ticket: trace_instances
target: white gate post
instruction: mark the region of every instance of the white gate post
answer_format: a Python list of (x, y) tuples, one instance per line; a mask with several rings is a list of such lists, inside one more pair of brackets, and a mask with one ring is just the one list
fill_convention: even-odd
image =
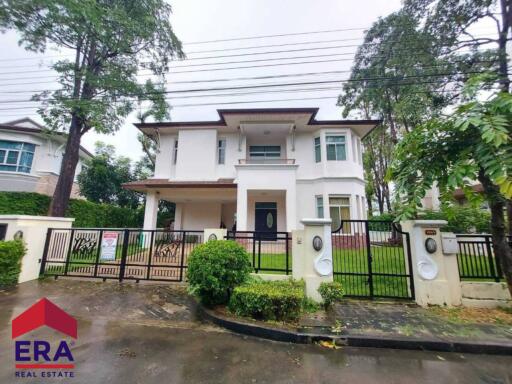
[(461, 288), (456, 253), (456, 245), (448, 243), (446, 239), (444, 245), (440, 230), (447, 222), (443, 220), (411, 220), (401, 222), (402, 230), (410, 234), (411, 247), (412, 275), (415, 291), (415, 302), (422, 306), (437, 305), (456, 306), (461, 305)]
[(74, 218), (54, 217), (19, 215), (0, 215), (0, 224), (7, 225), (5, 240), (12, 240), (16, 238), (22, 238), (26, 247), (26, 252), (21, 261), (21, 271), (17, 283), (21, 283), (32, 280), (37, 279), (39, 275), (47, 234), (49, 228), (71, 228)]
[(320, 283), (333, 281), (332, 245), (331, 224), (331, 219), (302, 219), (301, 222), (304, 226), (304, 230), (296, 230), (292, 231), (292, 274), (294, 279), (304, 279), (306, 286), (306, 295), (310, 298), (318, 302), (322, 300), (318, 290)]
[(205, 243), (209, 241), (210, 240), (224, 240), (227, 234), (227, 229), (212, 228), (210, 229), (204, 229), (203, 238), (203, 243)]

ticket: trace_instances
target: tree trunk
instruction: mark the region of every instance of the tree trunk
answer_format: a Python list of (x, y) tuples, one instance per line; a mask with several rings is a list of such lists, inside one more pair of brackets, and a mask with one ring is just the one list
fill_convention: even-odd
[(512, 200), (509, 199), (507, 202), (507, 210), (508, 228), (508, 235), (512, 237)]
[(479, 173), (479, 180), (484, 188), (484, 192), (490, 205), (491, 215), (491, 232), (493, 243), (493, 248), (494, 254), (501, 267), (507, 283), (509, 290), (512, 296), (512, 250), (507, 241), (505, 227), (504, 213), (506, 201), (501, 195), (497, 186), (493, 184), (491, 180), (485, 175), (483, 170), (481, 169)]
[(59, 217), (63, 217), (68, 207), (70, 195), (72, 190), (76, 168), (78, 163), (81, 137), (81, 124), (78, 118), (74, 114), (71, 121), (70, 128), (62, 161), (58, 180), (48, 212), (49, 216)]

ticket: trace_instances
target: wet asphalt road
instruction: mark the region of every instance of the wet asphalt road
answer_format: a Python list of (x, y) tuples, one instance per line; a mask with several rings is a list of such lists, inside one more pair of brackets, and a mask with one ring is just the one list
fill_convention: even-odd
[[(195, 320), (193, 305), (181, 289), (155, 286), (120, 286), (116, 283), (101, 283), (68, 281), (23, 284), (14, 292), (0, 293), (0, 383), (49, 383), (53, 382), (86, 383), (309, 383), (512, 383), (512, 357), (483, 355), (373, 349), (344, 348), (337, 350), (329, 350), (316, 345), (299, 345), (275, 342), (237, 335)], [(15, 378), (13, 342), (10, 337), (10, 320), (44, 295), (77, 318), (79, 322), (79, 337), (72, 347), (76, 365), (73, 378), (42, 378), (42, 372), (36, 369), (37, 378)], [(61, 334), (47, 328), (41, 328), (21, 338), (29, 339), (62, 340)]]

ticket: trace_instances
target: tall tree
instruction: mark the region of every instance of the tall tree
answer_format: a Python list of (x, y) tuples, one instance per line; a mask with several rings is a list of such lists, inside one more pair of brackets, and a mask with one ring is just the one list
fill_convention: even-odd
[[(451, 54), (465, 50), (467, 57), (476, 57), (484, 52), (495, 52), (493, 57), (496, 61), (495, 72), (499, 75), (498, 84), (501, 91), (510, 93), (509, 58), (507, 51), (507, 42), (511, 41), (512, 23), (512, 0), (404, 0), (404, 10), (422, 22), (424, 32), (437, 37), (446, 47), (443, 52)], [(475, 26), (482, 23), (486, 23), (495, 26), (494, 36), (478, 36), (472, 32)], [(508, 199), (507, 204), (509, 232), (512, 236), (512, 200)]]
[(419, 17), (402, 10), (377, 21), (366, 33), (363, 44), (358, 48), (349, 81), (343, 86), (343, 91), (338, 100), (338, 105), (343, 106), (343, 116), (357, 113), (365, 118), (376, 117), (382, 119), (382, 127), (376, 132), (368, 136), (364, 143), (366, 152), (365, 171), (374, 183), (373, 189), (380, 213), (391, 209), (390, 187), (384, 177), (395, 145), (404, 134), (411, 131), (415, 126), (430, 117), (437, 114), (449, 103), (456, 93), (450, 84), (462, 73), (470, 71), (473, 64), (462, 57), (456, 58), (441, 55), (442, 47), (438, 46), (435, 37), (421, 30)]
[(162, 87), (158, 87), (151, 81), (139, 82), (137, 76), (141, 69), (152, 75), (154, 80), (163, 81), (171, 59), (183, 56), (180, 42), (174, 34), (170, 21), (171, 8), (164, 0), (0, 0), (0, 29), (16, 29), (21, 36), (20, 42), (26, 49), (36, 52), (43, 52), (52, 45), (73, 53), (73, 60), (62, 59), (52, 66), (58, 74), (60, 88), (55, 91), (41, 93), (34, 98), (44, 103), (40, 111), (47, 125), (54, 130), (67, 131), (68, 137), (58, 181), (49, 211), (51, 216), (63, 216), (67, 206), (78, 159), (79, 147), (82, 136), (91, 130), (101, 133), (109, 133), (119, 129), (123, 120), (134, 108), (136, 101), (163, 92)]

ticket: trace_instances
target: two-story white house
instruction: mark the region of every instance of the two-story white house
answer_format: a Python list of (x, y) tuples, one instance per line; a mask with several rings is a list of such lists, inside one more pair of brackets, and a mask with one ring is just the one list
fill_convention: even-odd
[[(53, 195), (59, 174), (66, 141), (66, 137), (61, 133), (51, 133), (42, 126), (29, 118), (21, 119), (0, 124), (0, 191), (25, 192), (35, 192), (47, 195)], [(81, 147), (79, 155), (80, 159), (76, 170), (75, 177), (79, 174), (85, 161), (93, 155)], [(80, 198), (78, 183), (75, 182), (72, 189), (71, 198)]]
[(135, 124), (143, 133), (154, 138), (159, 146), (153, 178), (124, 184), (126, 188), (147, 193), (144, 224), (144, 229), (155, 229), (159, 199), (164, 199), (176, 203), (174, 228), (193, 230), (224, 227), (231, 229), (235, 226), (238, 231), (288, 231), (301, 228), (300, 220), (307, 217), (332, 218), (333, 226), (337, 226), (341, 219), (362, 219), (366, 218), (365, 185), (363, 173), (361, 140), (380, 122), (373, 120), (348, 120), (320, 121), (315, 118), (318, 108), (292, 108), (288, 109), (240, 109), (218, 110), (220, 120), (201, 122), (167, 122)]

